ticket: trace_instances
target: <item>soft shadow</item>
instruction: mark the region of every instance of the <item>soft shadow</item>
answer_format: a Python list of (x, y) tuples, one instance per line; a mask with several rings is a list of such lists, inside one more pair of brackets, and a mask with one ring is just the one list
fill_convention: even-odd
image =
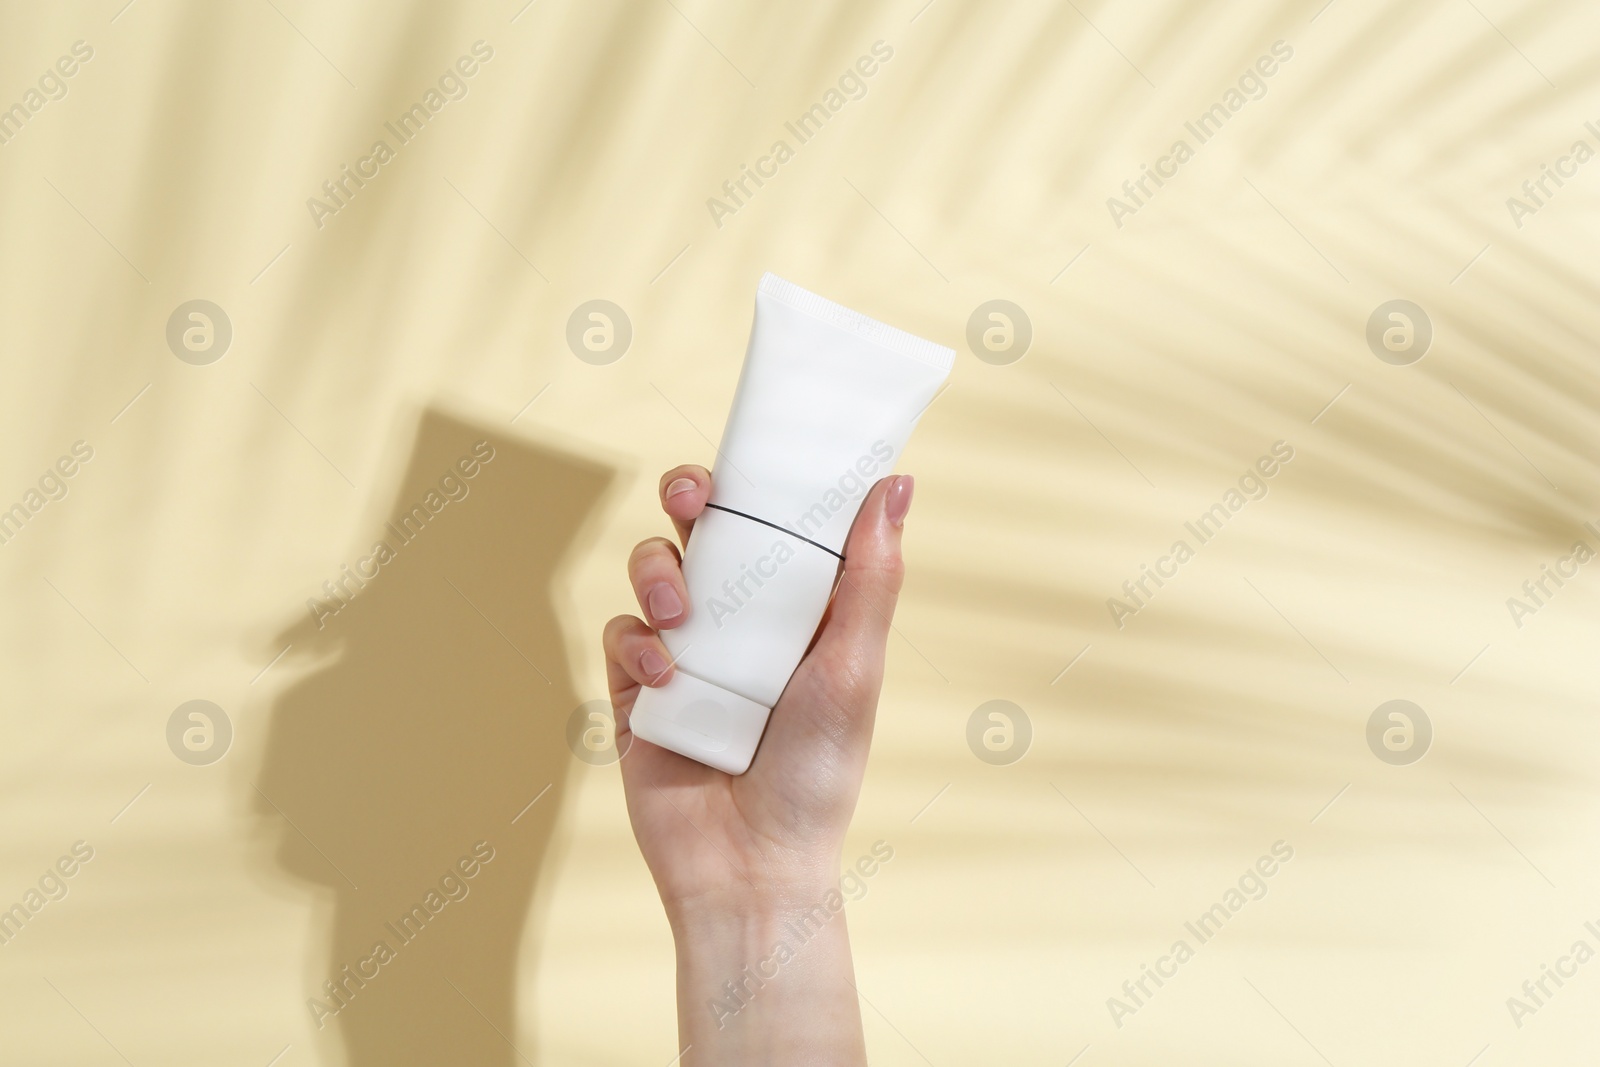
[[(351, 1067), (407, 1063), (497, 1065), (532, 1062), (533, 1035), (516, 1030), (517, 956), (541, 866), (549, 849), (571, 757), (565, 738), (567, 717), (578, 704), (561, 627), (564, 560), (597, 513), (615, 472), (607, 466), (431, 410), (424, 412), (394, 501), (347, 559), (352, 572), (384, 540), (395, 552), (362, 587), (345, 577), (348, 602), (316, 623), (309, 607), (276, 645), (327, 658), (327, 666), (291, 686), (274, 704), (263, 767), (251, 796), (257, 812), (279, 840), (276, 863), (297, 878), (326, 887), (333, 901), (329, 944), (308, 965), (305, 993), (337, 1014), (306, 1005), (326, 1035), (337, 1034)], [(406, 542), (398, 533), (401, 515), (432, 502), (439, 510)], [(479, 463), (470, 479), (457, 468), (462, 458)], [(332, 1037), (322, 1049), (325, 1061), (338, 1060)], [(415, 907), (422, 909), (408, 927), (400, 921)]]

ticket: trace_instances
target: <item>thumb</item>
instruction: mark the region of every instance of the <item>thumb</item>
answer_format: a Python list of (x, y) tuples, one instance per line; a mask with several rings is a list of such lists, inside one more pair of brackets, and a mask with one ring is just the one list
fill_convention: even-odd
[(914, 480), (909, 474), (880, 479), (861, 506), (846, 543), (844, 564), (827, 623), (817, 642), (817, 650), (865, 668), (869, 676), (881, 676), (884, 652), (904, 574), (901, 552), (902, 528), (914, 493)]

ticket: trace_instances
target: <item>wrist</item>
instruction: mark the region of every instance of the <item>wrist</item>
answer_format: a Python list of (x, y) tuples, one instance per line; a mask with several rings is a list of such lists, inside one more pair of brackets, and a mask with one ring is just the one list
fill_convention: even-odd
[(760, 940), (826, 900), (831, 901), (830, 893), (838, 895), (839, 883), (837, 875), (830, 872), (773, 883), (754, 885), (741, 884), (677, 899), (664, 899), (663, 903), (671, 929), (680, 951), (709, 943)]
[(696, 896), (668, 907), (677, 950), (680, 1038), (695, 1050), (684, 1057), (685, 1065), (812, 1062), (864, 1063), (843, 896), (836, 878)]

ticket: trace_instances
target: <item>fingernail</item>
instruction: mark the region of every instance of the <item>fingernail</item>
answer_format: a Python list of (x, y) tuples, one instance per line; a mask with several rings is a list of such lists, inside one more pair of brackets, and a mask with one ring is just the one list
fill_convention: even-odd
[(669, 667), (668, 662), (653, 648), (647, 648), (642, 653), (640, 659), (640, 665), (647, 678), (654, 683)]
[(889, 522), (896, 527), (902, 527), (911, 504), (914, 490), (914, 478), (908, 474), (897, 477), (887, 490), (885, 504), (885, 514)]
[(666, 622), (675, 619), (682, 614), (683, 606), (678, 594), (670, 584), (663, 583), (655, 586), (650, 592), (647, 599), (649, 610), (655, 622)]
[(664, 497), (668, 499), (685, 492), (693, 491), (696, 487), (696, 483), (691, 478), (679, 478), (670, 483), (665, 490)]

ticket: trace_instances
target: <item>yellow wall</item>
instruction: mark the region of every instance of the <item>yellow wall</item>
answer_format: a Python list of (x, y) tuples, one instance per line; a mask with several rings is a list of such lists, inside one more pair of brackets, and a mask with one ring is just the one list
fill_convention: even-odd
[[(139, 1064), (665, 1064), (675, 1053), (669, 933), (627, 826), (615, 767), (579, 763), (565, 744), (571, 711), (605, 694), (598, 630), (632, 603), (622, 565), (633, 542), (663, 530), (654, 479), (667, 465), (713, 459), (764, 269), (960, 351), (951, 386), (926, 415), (902, 468), (918, 475), (903, 595), (871, 766), (846, 858), (886, 840), (895, 853), (850, 912), (868, 1043), (876, 1064), (1590, 1064), (1600, 961), (1515, 1022), (1506, 1001), (1580, 939), (1600, 950), (1595, 656), (1600, 562), (1516, 620), (1506, 602), (1580, 540), (1600, 550), (1595, 378), (1597, 162), (1521, 213), (1506, 202), (1581, 139), (1600, 149), (1600, 106), (1589, 87), (1600, 15), (1577, 0), (1004, 3), (416, 2), (102, 0), (9, 7), (0, 18), (0, 106), (40, 104), (0, 148), (0, 508), (19, 503), (78, 441), (93, 453), (1, 548), (0, 909), (21, 901), (60, 856), (75, 873), (0, 951), (0, 1059), (26, 1064)], [(495, 850), (456, 901), (320, 1031), (306, 1001), (480, 840)], [(495, 453), (429, 527), (320, 630), (305, 605), (481, 440)], [(1294, 457), (1120, 629), (1106, 606), (1280, 440)], [(1434, 337), (1420, 362), (1391, 366), (1368, 349), (1368, 316), (1396, 297), (1424, 308)], [(1368, 749), (1367, 720), (1393, 698), (1422, 706), (1435, 736), (1420, 762), (1390, 766)], [(632, 345), (609, 366), (580, 361), (564, 341), (568, 315), (593, 298), (625, 308)], [(1002, 698), (1026, 711), (1032, 747), (1008, 767), (980, 761), (965, 740), (974, 708)], [(969, 315), (994, 298), (1022, 307), (1034, 338), (1019, 362), (981, 362), (965, 343)], [(221, 761), (190, 766), (167, 745), (173, 710), (197, 698), (222, 707), (234, 734)], [(194, 299), (221, 307), (233, 338), (213, 363), (179, 360), (165, 338), (174, 310)], [(1184, 929), (1281, 840), (1294, 856), (1203, 946)], [(481, 40), (492, 53), (409, 144), (385, 130)], [(805, 144), (785, 129), (880, 40), (893, 53)], [(1206, 144), (1185, 129), (1280, 40), (1292, 53)], [(1107, 1001), (1182, 938), (1198, 948), (1165, 985), (1117, 1023)], [(382, 137), (395, 153), (336, 213), (306, 206)], [(732, 214), (706, 204), (782, 137), (794, 154)], [(1120, 188), (1182, 137), (1197, 151), (1136, 205)]]

